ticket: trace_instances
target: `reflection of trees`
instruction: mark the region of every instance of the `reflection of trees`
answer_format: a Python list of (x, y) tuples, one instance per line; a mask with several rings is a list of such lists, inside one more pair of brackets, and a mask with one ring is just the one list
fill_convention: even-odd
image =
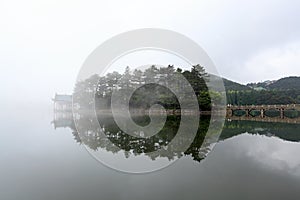
[[(153, 160), (159, 157), (167, 158), (170, 160), (181, 157), (184, 155), (193, 157), (193, 159), (200, 162), (208, 152), (208, 147), (201, 147), (209, 125), (210, 119), (208, 116), (202, 117), (201, 118), (197, 134), (189, 148), (184, 152), (176, 150), (175, 146), (180, 144), (169, 144), (175, 136), (178, 130), (181, 116), (172, 115), (174, 116), (167, 116), (167, 119), (161, 131), (155, 135), (148, 138), (135, 137), (123, 132), (114, 121), (112, 115), (98, 115), (98, 121), (102, 127), (94, 126), (91, 120), (88, 116), (80, 116), (76, 123), (78, 132), (74, 131), (78, 136), (76, 137), (81, 139), (80, 143), (87, 145), (91, 149), (96, 151), (100, 149), (115, 153), (122, 151), (126, 157), (133, 155), (137, 156), (141, 154), (148, 155)], [(149, 118), (146, 116), (134, 116), (133, 118), (139, 125), (145, 125), (149, 123)], [(184, 143), (187, 139), (186, 137), (182, 137), (179, 141)], [(187, 132), (189, 129), (188, 125), (184, 128)]]
[[(99, 116), (99, 120), (100, 124), (103, 128), (104, 133), (111, 142), (120, 148), (126, 151), (130, 151), (133, 150), (133, 152), (138, 154), (142, 153), (146, 153), (156, 151), (163, 146), (167, 145), (173, 139), (177, 132), (179, 125), (180, 120), (180, 116), (168, 116), (165, 124), (163, 128), (160, 132), (153, 136), (148, 138), (135, 137), (123, 132), (119, 129), (112, 116), (108, 117)], [(148, 120), (148, 116), (140, 116), (138, 117), (133, 117), (133, 120), (139, 124), (147, 124)]]
[(243, 133), (256, 134), (270, 136), (275, 136), (282, 139), (283, 140), (296, 142), (300, 142), (300, 136), (299, 132), (300, 128), (300, 124), (296, 124), (276, 123), (271, 122), (245, 121), (227, 121), (224, 126), (222, 133), (220, 136), (220, 140), (225, 140), (234, 136), (239, 135)]
[[(211, 142), (203, 140), (206, 136), (210, 121), (210, 116), (201, 116), (199, 124), (199, 128), (195, 138), (187, 150), (183, 152), (174, 150), (173, 146), (170, 143), (176, 134), (179, 126), (180, 116), (168, 116), (165, 124), (159, 133), (147, 139), (132, 136), (122, 132), (113, 120), (111, 115), (99, 115), (96, 123), (100, 122), (101, 128), (94, 123), (87, 113), (81, 113), (80, 116), (74, 121), (77, 121), (77, 130), (72, 122), (71, 126), (68, 122), (61, 127), (69, 126), (72, 130), (73, 135), (76, 142), (87, 146), (94, 151), (101, 149), (114, 153), (123, 152), (126, 157), (135, 156), (142, 154), (148, 155), (150, 159), (154, 160), (159, 157), (166, 158), (170, 160), (184, 156), (190, 156), (196, 161), (201, 161), (207, 154), (210, 150)], [(220, 140), (225, 140), (244, 133), (255, 134), (270, 136), (275, 136), (287, 141), (300, 142), (300, 134), (298, 134), (300, 128), (300, 124), (271, 123), (263, 122), (240, 121), (227, 121), (220, 136)], [(148, 116), (133, 116), (134, 121), (141, 125), (145, 125), (149, 123), (149, 119)], [(67, 119), (63, 118), (57, 123), (65, 123)], [(189, 127), (184, 127), (187, 132)], [(187, 138), (181, 138), (182, 142)], [(214, 126), (212, 123), (211, 130)]]

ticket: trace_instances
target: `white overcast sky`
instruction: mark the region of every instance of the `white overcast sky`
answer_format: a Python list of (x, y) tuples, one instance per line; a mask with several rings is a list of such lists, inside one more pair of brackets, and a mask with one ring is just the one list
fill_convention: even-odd
[(270, 79), (277, 79), (285, 76), (296, 75), (300, 76), (300, 1), (296, 0), (269, 1), (261, 0), (242, 1), (238, 0), (202, 0), (188, 0), (182, 1), (170, 0), (148, 1), (114, 0), (104, 1), (74, 0), (70, 1), (58, 0), (30, 0), (26, 1), (18, 0), (0, 0), (0, 51), (1, 83), (0, 87), (3, 101), (10, 101), (17, 96), (32, 97), (27, 100), (34, 103), (35, 100), (46, 101), (56, 92), (63, 93), (71, 93), (78, 72), (86, 57), (100, 44), (114, 35), (137, 28), (161, 28), (173, 30), (183, 34), (195, 41), (204, 48), (215, 64), (220, 74), (224, 77), (241, 83), (254, 82)]

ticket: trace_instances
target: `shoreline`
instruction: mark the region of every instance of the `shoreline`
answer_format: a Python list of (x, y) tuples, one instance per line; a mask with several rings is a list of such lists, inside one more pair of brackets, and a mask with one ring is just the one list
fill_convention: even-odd
[[(205, 111), (185, 110), (149, 110), (139, 109), (137, 110), (130, 110), (130, 114), (135, 116), (144, 115), (162, 115), (167, 114), (165, 115), (169, 116), (176, 115), (174, 116), (184, 115), (208, 115), (206, 116), (213, 115), (218, 115), (222, 116), (223, 114), (225, 117), (226, 113), (226, 110), (210, 111)], [(112, 111), (110, 110), (82, 110), (78, 109), (80, 110), (71, 110), (68, 112), (72, 112), (80, 114), (93, 114), (96, 112), (97, 115), (103, 114), (106, 115), (112, 115)], [(122, 112), (123, 111), (118, 111), (114, 113), (123, 115), (121, 114), (127, 113), (126, 111)]]

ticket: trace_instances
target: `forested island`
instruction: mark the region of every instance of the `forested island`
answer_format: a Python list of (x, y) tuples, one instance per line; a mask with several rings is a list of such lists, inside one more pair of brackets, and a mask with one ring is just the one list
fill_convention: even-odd
[[(181, 100), (181, 105), (183, 104), (188, 105), (192, 103), (191, 98), (196, 96), (200, 110), (211, 110), (212, 100), (213, 97), (215, 103), (221, 97), (220, 93), (208, 90), (207, 83), (209, 75), (205, 71), (203, 67), (199, 65), (192, 66), (190, 70), (183, 70), (180, 68), (176, 68), (172, 65), (168, 65), (167, 67), (157, 67), (153, 65), (143, 71), (138, 69), (132, 70), (127, 66), (123, 74), (116, 72), (109, 73), (103, 76), (94, 75), (83, 81), (77, 83), (74, 92), (75, 102), (79, 102), (80, 105), (88, 106), (92, 103), (90, 95), (95, 94), (96, 109), (110, 109), (112, 96), (114, 94), (121, 105), (125, 99), (130, 95), (129, 104), (131, 109), (149, 109), (153, 104), (158, 104), (169, 110), (180, 110), (179, 100)], [(176, 96), (173, 91), (176, 91), (180, 97)], [(192, 90), (187, 90), (190, 86)], [(130, 93), (131, 91), (134, 91), (131, 96)], [(184, 77), (185, 81), (180, 77)]]
[[(185, 89), (186, 85), (181, 82), (177, 77), (182, 76), (188, 81), (194, 92), (197, 98), (200, 110), (207, 111), (211, 110), (212, 103), (217, 103), (221, 101), (222, 91), (215, 90), (209, 91), (206, 83), (214, 78), (209, 79), (209, 77), (217, 77), (206, 72), (203, 66), (198, 64), (193, 66), (188, 70), (182, 70), (181, 68), (170, 65), (163, 67), (158, 67), (153, 65), (143, 71), (138, 69), (131, 70), (130, 67), (126, 67), (124, 73), (114, 72), (108, 73), (104, 76), (94, 75), (76, 84), (74, 91), (75, 102), (79, 102), (82, 105), (89, 105), (92, 103), (91, 98), (95, 98), (96, 108), (103, 109), (110, 109), (112, 93), (115, 92), (119, 99), (123, 98), (127, 95), (134, 89), (135, 91), (129, 100), (130, 108), (137, 109), (149, 109), (154, 104), (159, 104), (167, 109), (172, 110), (180, 109), (180, 105), (176, 96), (169, 88), (169, 86), (181, 92), (181, 97), (186, 105), (188, 104), (191, 96)], [(267, 104), (271, 105), (282, 104), (300, 104), (300, 77), (288, 77), (275, 81), (267, 81), (260, 83), (252, 83), (245, 85), (240, 84), (223, 78), (227, 100), (227, 104), (234, 105), (258, 105)], [(168, 87), (163, 87), (162, 83)]]

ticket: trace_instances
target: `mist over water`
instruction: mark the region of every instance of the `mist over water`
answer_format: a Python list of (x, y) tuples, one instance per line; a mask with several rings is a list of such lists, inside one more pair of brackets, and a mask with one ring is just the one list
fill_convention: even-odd
[[(96, 1), (92, 3), (84, 1), (26, 1), (11, 0), (0, 2), (0, 89), (1, 93), (0, 106), (0, 200), (148, 200), (193, 200), (197, 199), (212, 200), (298, 200), (300, 195), (300, 122), (300, 95), (299, 84), (300, 30), (299, 1), (270, 1), (266, 0), (252, 1), (153, 1)], [(85, 78), (80, 72), (87, 60), (97, 47), (119, 34), (146, 28), (153, 31), (158, 26), (162, 32), (175, 32), (202, 46), (203, 52), (209, 59), (196, 58), (197, 62), (191, 61), (179, 55), (184, 48), (189, 56), (199, 55), (192, 47), (173, 37), (166, 37), (160, 42), (167, 46), (178, 46), (177, 50), (148, 49), (150, 42), (158, 42), (155, 31), (145, 37), (135, 36), (130, 40), (116, 42), (114, 47), (105, 49), (92, 63), (96, 70), (86, 70)], [(98, 63), (110, 53), (115, 53), (139, 40), (148, 43), (143, 51), (124, 52), (105, 64)], [(178, 79), (177, 75), (183, 75), (193, 87), (188, 91), (183, 79)], [(150, 66), (154, 67), (146, 75), (140, 72)], [(210, 76), (210, 81), (203, 83), (205, 72)], [(62, 104), (55, 107), (56, 97), (61, 98)], [(227, 88), (223, 88), (223, 81), (220, 77), (226, 78)], [(223, 117), (227, 108), (227, 118), (223, 127)], [(210, 70), (208, 64), (216, 65), (215, 70)], [(286, 77), (283, 84), (275, 81)], [(88, 93), (80, 93), (86, 88)], [(181, 124), (183, 118), (187, 123)]]
[(74, 140), (74, 132), (70, 127), (53, 129), (53, 114), (52, 105), (50, 102), (47, 106), (34, 108), (31, 106), (1, 115), (2, 124), (1, 129), (1, 163), (0, 170), (2, 171), (1, 194), (4, 199), (81, 199), (85, 198), (92, 199), (134, 199), (138, 198), (149, 199), (163, 199), (167, 197), (171, 199), (191, 199), (196, 196), (207, 199), (242, 199), (246, 194), (249, 199), (296, 199), (299, 193), (298, 188), (300, 181), (300, 174), (299, 169), (300, 161), (295, 153), (300, 150), (299, 125), (291, 124), (271, 123), (238, 121), (226, 122), (225, 127), (215, 148), (203, 159), (199, 162), (188, 155), (184, 156), (166, 169), (140, 176), (121, 173), (110, 169), (93, 159), (82, 145)]

